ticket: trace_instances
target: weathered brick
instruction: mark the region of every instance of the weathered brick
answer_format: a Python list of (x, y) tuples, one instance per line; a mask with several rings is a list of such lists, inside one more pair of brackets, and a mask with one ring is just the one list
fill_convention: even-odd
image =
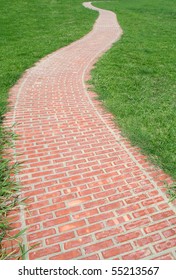
[(44, 228), (49, 227), (56, 226), (61, 224), (66, 223), (70, 221), (70, 216), (65, 216), (60, 218), (50, 219), (50, 220), (43, 223), (43, 226)]
[(121, 200), (122, 201), (113, 202), (115, 203), (108, 204), (104, 206), (100, 207), (100, 211), (103, 212), (105, 212), (110, 210), (114, 210), (115, 208), (115, 210), (122, 207), (124, 204), (125, 203)]
[(159, 233), (155, 233), (157, 234), (153, 234), (149, 236), (144, 237), (135, 241), (134, 241), (137, 246), (141, 246), (141, 247), (145, 245), (150, 244), (154, 242), (156, 242), (162, 239), (161, 238), (161, 237)]
[(169, 225), (168, 221), (162, 221), (164, 222), (157, 223), (153, 225), (146, 227), (144, 229), (145, 232), (148, 233), (156, 231), (163, 229), (164, 229), (169, 226)]
[(142, 232), (138, 230), (139, 231), (129, 232), (131, 233), (126, 233), (122, 235), (118, 235), (115, 239), (119, 242), (125, 242), (139, 237), (142, 236)]
[(69, 231), (73, 229), (76, 229), (85, 225), (86, 224), (84, 220), (81, 220), (76, 222), (70, 223), (69, 223), (66, 225), (61, 226), (59, 227), (59, 231), (62, 232)]
[(113, 241), (111, 240), (108, 240), (101, 242), (91, 245), (88, 246), (84, 248), (85, 253), (88, 254), (99, 251), (106, 248), (113, 246)]
[(64, 243), (64, 249), (67, 250), (71, 249), (75, 247), (79, 247), (78, 248), (83, 245), (87, 243), (91, 243), (92, 242), (92, 238), (89, 236), (85, 236), (87, 237), (78, 238), (80, 239), (68, 241)]
[(28, 234), (28, 240), (30, 241), (32, 240), (41, 238), (53, 235), (57, 232), (56, 231), (55, 229), (46, 229), (48, 230), (43, 230), (39, 232), (31, 233), (33, 234)]
[(171, 254), (173, 253), (168, 253), (170, 254), (165, 254), (161, 256), (154, 258), (152, 259), (155, 260), (175, 260), (175, 257)]
[(139, 250), (133, 253), (129, 253), (123, 256), (122, 257), (123, 260), (137, 260), (145, 258), (151, 255), (152, 253), (150, 249), (148, 248), (140, 250)]
[(91, 218), (89, 220), (89, 217), (91, 217), (97, 214), (98, 214), (98, 210), (96, 209), (92, 209), (90, 210), (84, 211), (76, 214), (72, 214), (73, 218), (73, 219), (78, 220), (83, 218), (88, 217), (88, 221), (91, 222), (89, 221)]
[(116, 236), (118, 234), (123, 232), (123, 228), (120, 226), (118, 226), (118, 227), (107, 230), (106, 230), (96, 233), (95, 234), (97, 240), (109, 237), (110, 236)]
[(72, 260), (80, 256), (81, 256), (81, 252), (80, 249), (74, 249), (76, 250), (69, 251), (65, 253), (62, 253), (58, 255), (51, 257), (49, 257), (49, 260)]
[(175, 215), (174, 211), (170, 210), (168, 211), (162, 212), (151, 216), (151, 217), (153, 220), (154, 221), (158, 221), (174, 215)]
[(86, 227), (82, 228), (83, 229), (78, 229), (77, 231), (78, 235), (83, 236), (81, 235), (86, 235), (91, 233), (96, 232), (104, 227), (103, 223), (100, 223)]
[(68, 240), (70, 241), (71, 239), (75, 238), (75, 236), (74, 232), (67, 232), (67, 233), (56, 235), (48, 238), (47, 237), (45, 241), (47, 246), (48, 245), (49, 245), (62, 242)]
[(176, 246), (176, 238), (172, 238), (174, 239), (171, 239), (161, 242), (158, 244), (154, 245), (154, 247), (156, 251), (156, 252), (160, 252), (166, 250), (170, 248), (175, 248)]
[(60, 252), (61, 250), (59, 245), (54, 245), (54, 246), (41, 249), (29, 252), (29, 258), (32, 260), (40, 258), (44, 256), (47, 256), (47, 259), (49, 255), (55, 253)]
[(104, 251), (102, 254), (105, 259), (111, 258), (122, 254), (130, 251), (134, 249), (133, 248), (131, 244), (130, 243), (126, 244), (119, 246), (115, 245), (117, 246), (113, 246), (115, 247)]
[(101, 214), (88, 218), (89, 223), (94, 223), (104, 220), (108, 220), (106, 219), (114, 217), (114, 213), (112, 212), (109, 212)]
[(140, 217), (149, 215), (157, 211), (154, 207), (152, 207), (142, 210), (137, 211), (131, 214), (135, 217), (133, 218), (139, 218)]
[(167, 238), (172, 236), (176, 236), (176, 227), (172, 228), (171, 228), (162, 232), (163, 235)]

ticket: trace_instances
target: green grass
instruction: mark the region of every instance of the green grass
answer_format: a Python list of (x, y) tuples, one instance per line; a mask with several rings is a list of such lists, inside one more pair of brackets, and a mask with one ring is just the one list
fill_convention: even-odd
[(90, 31), (97, 15), (97, 13), (84, 8), (81, 3), (84, 1), (78, 0), (20, 0), (16, 1), (10, 0), (1, 0), (0, 3), (1, 14), (0, 21), (0, 73), (0, 118), (6, 110), (7, 106), (7, 93), (10, 87), (14, 84), (24, 71), (41, 58), (55, 50), (71, 43)]
[[(17, 164), (12, 165), (6, 154), (8, 147), (12, 145), (12, 141), (15, 137), (13, 133), (2, 127), (3, 118), (8, 106), (8, 91), (17, 81), (25, 70), (32, 66), (38, 60), (48, 54), (80, 38), (90, 31), (97, 16), (97, 13), (84, 8), (82, 5), (83, 0), (20, 0), (16, 1), (10, 0), (0, 0), (1, 15), (0, 20), (0, 98), (0, 259), (13, 257), (13, 255), (8, 255), (2, 247), (2, 242), (5, 236), (8, 238), (7, 233), (11, 227), (6, 218), (8, 211), (18, 206), (19, 202), (16, 192), (18, 188), (15, 178), (12, 174), (16, 172)], [(25, 253), (24, 246), (20, 244), (19, 248), (22, 257)], [(14, 240), (18, 237), (14, 235)], [(21, 232), (19, 236), (23, 233)]]
[(161, 167), (166, 172), (176, 179), (176, 85), (175, 81), (176, 75), (176, 4), (175, 0), (115, 0), (117, 1), (95, 2), (95, 6), (114, 11), (117, 15), (119, 21), (124, 33), (121, 39), (100, 59), (92, 73), (93, 77), (91, 82), (108, 110), (112, 112), (124, 135), (128, 137), (132, 143), (140, 147), (143, 153), (147, 154), (151, 160)]

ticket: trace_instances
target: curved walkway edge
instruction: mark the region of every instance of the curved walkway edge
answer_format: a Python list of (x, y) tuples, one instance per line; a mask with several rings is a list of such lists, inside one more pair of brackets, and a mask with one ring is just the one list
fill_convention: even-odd
[(113, 12), (96, 8), (89, 3), (83, 3), (86, 8), (94, 9), (99, 12), (99, 16), (91, 32), (79, 40), (49, 55), (40, 61), (32, 68), (28, 70), (11, 91), (10, 100), (12, 107), (6, 116), (6, 124), (10, 126), (16, 123), (15, 132), (19, 135), (19, 139), (16, 143), (16, 152), (18, 156), (18, 161), (24, 161), (19, 177), (22, 187), (21, 194), (23, 198), (29, 197), (27, 207), (11, 214), (12, 224), (15, 228), (14, 233), (20, 229), (28, 227), (23, 241), (28, 248), (36, 244), (38, 245), (29, 252), (27, 258), (40, 260), (95, 259), (176, 259), (176, 221), (174, 204), (168, 203), (168, 199), (164, 191), (164, 182), (171, 183), (171, 179), (160, 170), (150, 165), (137, 148), (131, 146), (128, 140), (123, 137), (118, 127), (114, 124), (112, 115), (106, 112), (100, 103), (96, 98), (96, 94), (88, 89), (86, 82), (90, 76), (90, 71), (97, 59), (106, 51), (120, 38), (122, 31)]

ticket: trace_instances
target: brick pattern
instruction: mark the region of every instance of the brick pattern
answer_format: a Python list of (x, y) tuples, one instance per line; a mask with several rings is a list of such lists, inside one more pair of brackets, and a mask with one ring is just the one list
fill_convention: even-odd
[[(19, 135), (19, 139), (16, 143), (16, 151), (19, 155), (18, 160), (23, 162), (19, 178), (23, 187), (21, 194), (23, 198), (29, 197), (27, 208), (20, 212), (11, 213), (12, 223), (15, 227), (14, 232), (23, 225), (28, 227), (24, 240), (28, 246), (38, 244), (28, 255), (28, 259), (171, 259), (175, 258), (176, 239), (175, 228), (175, 216), (174, 205), (168, 202), (166, 195), (161, 190), (164, 180), (170, 183), (171, 179), (160, 170), (157, 170), (149, 164), (137, 148), (131, 146), (128, 140), (122, 137), (120, 130), (113, 123), (111, 114), (107, 113), (96, 99), (96, 94), (86, 88), (85, 81), (89, 79), (91, 69), (97, 58), (113, 44), (120, 36), (122, 32), (113, 12), (95, 9), (101, 13), (91, 32), (83, 38), (67, 47), (57, 51), (43, 59), (32, 68), (28, 70), (12, 89), (10, 99), (12, 109), (6, 116), (6, 124), (11, 125), (16, 122), (15, 132)], [(93, 8), (90, 4), (85, 4), (86, 7)]]

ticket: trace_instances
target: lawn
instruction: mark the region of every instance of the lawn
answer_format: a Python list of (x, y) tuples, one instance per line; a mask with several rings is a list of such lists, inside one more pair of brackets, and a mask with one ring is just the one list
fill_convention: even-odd
[(20, 0), (16, 1), (10, 0), (1, 0), (0, 3), (1, 14), (0, 21), (0, 83), (0, 259), (7, 258), (6, 252), (2, 250), (1, 243), (9, 227), (8, 221), (6, 219), (7, 212), (17, 205), (18, 201), (17, 196), (13, 193), (19, 188), (16, 184), (15, 177), (12, 179), (12, 174), (16, 172), (17, 165), (13, 166), (9, 165), (9, 160), (4, 157), (6, 150), (12, 143), (13, 134), (2, 127), (3, 118), (8, 106), (8, 91), (17, 81), (25, 70), (32, 66), (38, 60), (48, 54), (80, 38), (90, 31), (98, 14), (83, 7), (82, 0)]
[(2, 114), (6, 111), (7, 99), (7, 93), (10, 87), (14, 84), (24, 71), (41, 58), (57, 49), (58, 49), (78, 39), (90, 31), (97, 16), (97, 13), (84, 8), (81, 3), (85, 1), (81, 0), (29, 0), (20, 0), (16, 1), (8, 0), (1, 0), (0, 3), (1, 14), (0, 21), (0, 73), (0, 118), (2, 118)]
[(149, 158), (175, 179), (176, 179), (176, 78), (176, 4), (175, 0), (116, 0), (117, 1), (95, 2), (96, 6), (114, 11), (117, 15), (119, 21), (124, 33), (121, 39), (100, 59), (92, 73), (93, 77), (91, 83), (93, 84), (96, 91), (108, 110), (112, 112), (124, 135), (128, 137), (132, 143), (140, 147), (143, 153), (147, 154)]

